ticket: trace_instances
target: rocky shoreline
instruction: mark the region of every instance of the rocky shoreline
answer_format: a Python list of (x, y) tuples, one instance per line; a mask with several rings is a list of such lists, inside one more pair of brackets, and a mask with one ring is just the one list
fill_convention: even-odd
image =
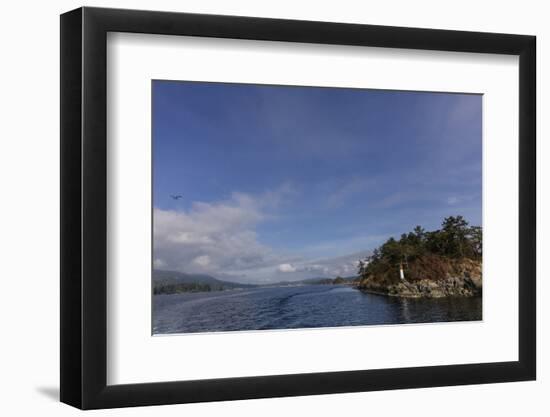
[(391, 296), (414, 298), (429, 298), (454, 297), (458, 296), (463, 297), (469, 297), (480, 296), (482, 292), (481, 284), (469, 278), (465, 277), (460, 278), (456, 277), (451, 277), (439, 281), (423, 280), (412, 282), (405, 281), (395, 284), (384, 286), (366, 283), (360, 284), (357, 286), (362, 291)]
[(466, 261), (458, 262), (451, 266), (452, 271), (446, 276), (438, 280), (428, 279), (417, 279), (413, 281), (401, 280), (390, 282), (384, 279), (380, 280), (375, 277), (362, 278), (357, 287), (362, 291), (391, 296), (414, 298), (468, 297), (482, 296), (482, 273), (481, 262)]

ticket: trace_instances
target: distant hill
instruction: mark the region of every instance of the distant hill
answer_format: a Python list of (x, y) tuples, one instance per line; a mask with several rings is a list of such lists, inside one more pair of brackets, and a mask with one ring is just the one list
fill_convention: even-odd
[(153, 290), (154, 294), (169, 294), (185, 292), (214, 291), (242, 288), (250, 288), (256, 286), (251, 284), (245, 284), (227, 281), (217, 279), (209, 275), (203, 274), (182, 273), (177, 271), (153, 270)]
[(351, 284), (354, 282), (359, 280), (359, 276), (351, 276), (349, 277), (337, 278), (319, 277), (315, 278), (311, 278), (295, 281), (284, 281), (278, 282), (274, 284), (268, 284), (272, 286), (281, 285), (318, 285), (341, 284)]
[(283, 281), (275, 283), (261, 285), (240, 283), (223, 280), (218, 279), (212, 276), (205, 274), (182, 273), (177, 271), (157, 270), (153, 270), (153, 294), (172, 294), (186, 292), (204, 292), (226, 290), (241, 288), (251, 288), (265, 286), (285, 286), (308, 285), (350, 284), (358, 278), (354, 276), (335, 279), (326, 277), (312, 278), (296, 281)]

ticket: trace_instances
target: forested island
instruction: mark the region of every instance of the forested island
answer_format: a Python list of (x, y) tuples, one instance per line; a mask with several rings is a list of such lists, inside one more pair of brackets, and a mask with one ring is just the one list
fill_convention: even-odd
[(358, 288), (364, 291), (404, 297), (425, 297), (434, 298), (452, 296), (479, 296), (482, 292), (482, 227), (472, 226), (461, 216), (451, 216), (444, 219), (440, 230), (426, 231), (418, 225), (412, 232), (402, 234), (399, 241), (392, 237), (374, 251), (372, 255), (359, 262), (359, 279)]

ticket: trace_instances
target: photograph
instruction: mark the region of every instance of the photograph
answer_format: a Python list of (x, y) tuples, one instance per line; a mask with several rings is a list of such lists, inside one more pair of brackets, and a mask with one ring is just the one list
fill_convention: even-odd
[(482, 94), (206, 82), (171, 80), (152, 80), (152, 218), (152, 331), (153, 335), (412, 324), (482, 320)]

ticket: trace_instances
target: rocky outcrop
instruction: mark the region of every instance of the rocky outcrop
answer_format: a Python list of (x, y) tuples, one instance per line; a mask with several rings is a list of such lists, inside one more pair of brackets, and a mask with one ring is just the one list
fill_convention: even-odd
[[(448, 260), (441, 277), (436, 279), (430, 278), (422, 278), (421, 270), (417, 277), (412, 280), (389, 279), (386, 277), (382, 278), (374, 276), (365, 277), (359, 282), (358, 288), (364, 291), (394, 296), (418, 298), (422, 297), (429, 298), (435, 298), (455, 296), (466, 297), (480, 296), (482, 292), (482, 271), (481, 262), (475, 261), (468, 259), (461, 260)], [(427, 270), (426, 275), (430, 276)]]

